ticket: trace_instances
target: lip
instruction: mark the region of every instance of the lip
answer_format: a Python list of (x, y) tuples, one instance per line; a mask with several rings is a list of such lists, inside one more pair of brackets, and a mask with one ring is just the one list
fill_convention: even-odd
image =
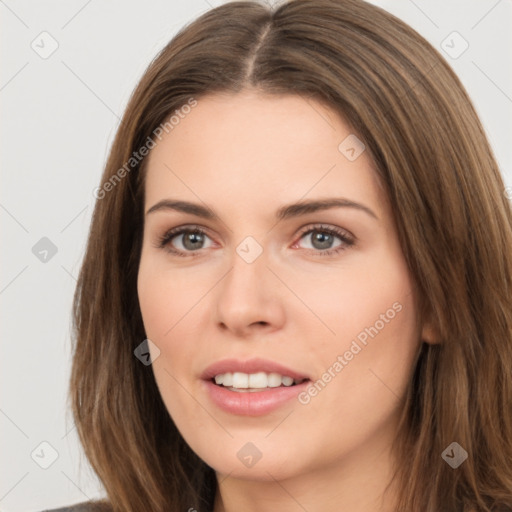
[(268, 388), (264, 391), (252, 392), (236, 392), (215, 384), (211, 380), (201, 381), (206, 389), (206, 393), (214, 404), (225, 412), (236, 415), (249, 416), (259, 416), (267, 414), (277, 409), (296, 397), (300, 393), (304, 391), (311, 382), (308, 380), (296, 385), (287, 387)]
[[(206, 368), (201, 376), (206, 394), (215, 405), (224, 411), (233, 414), (247, 416), (257, 416), (267, 414), (284, 405), (306, 389), (311, 380), (308, 376), (272, 361), (261, 359), (254, 359), (243, 361), (232, 359), (226, 359), (215, 363)], [(305, 379), (303, 383), (285, 387), (268, 388), (263, 391), (251, 392), (236, 392), (215, 384), (212, 379), (216, 375), (229, 372), (256, 373), (258, 372), (277, 373), (297, 379)]]

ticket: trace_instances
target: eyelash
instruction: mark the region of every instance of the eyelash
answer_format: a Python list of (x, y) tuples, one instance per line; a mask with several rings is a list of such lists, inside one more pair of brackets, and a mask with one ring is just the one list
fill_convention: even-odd
[[(328, 256), (340, 253), (355, 244), (355, 239), (345, 231), (335, 228), (322, 225), (316, 225), (305, 228), (300, 234), (298, 240), (301, 240), (304, 236), (314, 232), (328, 233), (337, 237), (344, 243), (335, 249), (318, 250), (310, 249), (315, 253), (321, 256)], [(183, 252), (172, 247), (170, 243), (172, 239), (180, 235), (190, 233), (198, 234), (208, 236), (208, 235), (200, 226), (183, 226), (171, 229), (158, 238), (157, 243), (155, 247), (166, 250), (170, 253), (182, 257), (194, 257), (198, 251), (188, 251), (184, 254)]]

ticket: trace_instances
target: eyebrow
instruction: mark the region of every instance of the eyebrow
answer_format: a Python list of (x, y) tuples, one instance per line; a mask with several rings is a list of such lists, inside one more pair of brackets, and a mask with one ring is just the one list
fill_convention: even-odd
[[(280, 220), (284, 220), (324, 210), (341, 207), (353, 208), (366, 213), (370, 216), (378, 220), (377, 216), (371, 209), (364, 205), (344, 198), (325, 198), (327, 199), (307, 200), (283, 206), (278, 209), (276, 213), (276, 219)], [(156, 211), (165, 210), (177, 211), (190, 214), (207, 219), (214, 219), (218, 217), (212, 210), (199, 204), (186, 201), (167, 199), (163, 199), (151, 207), (146, 213), (146, 215)]]

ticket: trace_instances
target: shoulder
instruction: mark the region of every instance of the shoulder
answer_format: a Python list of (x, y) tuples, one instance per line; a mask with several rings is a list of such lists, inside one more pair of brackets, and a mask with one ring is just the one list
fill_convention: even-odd
[(65, 507), (60, 508), (56, 509), (46, 509), (41, 512), (106, 512), (111, 510), (106, 503), (102, 502), (94, 502), (83, 502)]

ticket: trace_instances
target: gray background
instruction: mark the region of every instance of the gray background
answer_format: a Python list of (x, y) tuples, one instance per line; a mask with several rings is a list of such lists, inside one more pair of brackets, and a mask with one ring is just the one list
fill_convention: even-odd
[[(2, 184), (0, 195), (1, 247), (0, 303), (2, 308), (0, 394), (0, 510), (11, 512), (40, 510), (103, 496), (103, 490), (84, 458), (66, 402), (70, 365), (70, 315), (71, 301), (94, 204), (93, 190), (98, 184), (106, 157), (130, 93), (153, 56), (187, 22), (222, 2), (213, 0), (136, 2), (116, 0), (32, 1), (0, 0), (2, 65), (0, 75)], [(512, 116), (511, 27), (512, 0), (372, 0), (410, 24), (444, 54), (465, 85), (479, 113), (509, 188), (512, 184), (511, 151)], [(453, 31), (458, 32), (470, 46), (459, 56), (464, 43)]]

